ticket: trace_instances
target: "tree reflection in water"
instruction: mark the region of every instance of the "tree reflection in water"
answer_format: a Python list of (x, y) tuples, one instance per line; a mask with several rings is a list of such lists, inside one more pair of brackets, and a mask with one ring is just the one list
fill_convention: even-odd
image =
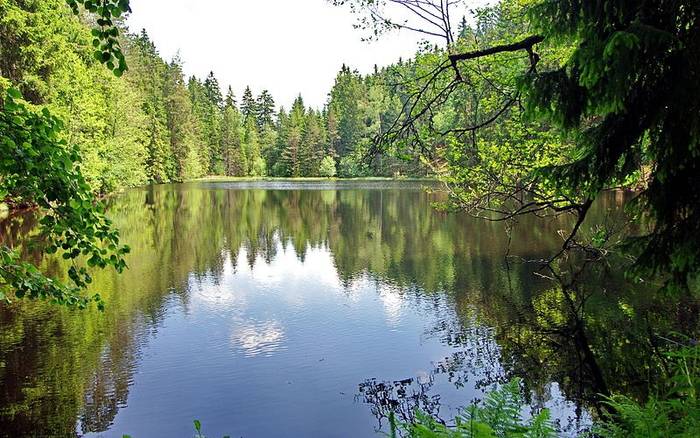
[[(392, 411), (400, 421), (413, 422), (417, 409), (427, 413), (443, 424), (451, 424), (453, 411), (443, 412), (439, 395), (432, 391), (436, 378), (441, 375), (458, 388), (472, 381), (475, 387), (486, 390), (517, 376), (523, 377), (526, 400), (535, 410), (551, 406), (553, 381), (567, 399), (577, 401), (572, 416), (555, 419), (562, 434), (574, 436), (584, 432), (590, 423), (589, 411), (596, 417), (603, 413), (602, 396), (621, 393), (643, 399), (656, 376), (669, 370), (663, 352), (668, 340), (681, 333), (698, 335), (700, 304), (695, 296), (683, 296), (673, 300), (653, 294), (654, 286), (642, 287), (626, 282), (623, 277), (624, 261), (569, 254), (547, 265), (524, 260), (504, 259), (505, 271), (509, 280), (509, 287), (480, 294), (465, 292), (456, 296), (457, 306), (462, 309), (460, 321), (442, 319), (428, 334), (462, 350), (439, 362), (424, 381), (413, 378), (394, 381), (367, 380), (359, 385), (358, 400), (368, 404), (382, 427)], [(521, 292), (524, 275), (517, 270), (525, 270), (542, 284), (528, 302), (512, 294)], [(465, 400), (464, 406), (479, 400)]]
[[(627, 283), (620, 272), (623, 261), (614, 258), (576, 270), (577, 259), (571, 256), (553, 272), (542, 271), (539, 264), (526, 262), (553, 255), (562, 242), (557, 231), (569, 226), (567, 218), (540, 220), (524, 217), (512, 229), (511, 245), (504, 224), (482, 222), (463, 215), (434, 211), (430, 202), (443, 199), (441, 194), (426, 194), (413, 184), (399, 184), (338, 187), (330, 185), (323, 190), (276, 190), (220, 184), (185, 184), (133, 190), (111, 200), (110, 214), (132, 249), (126, 274), (96, 273), (94, 285), (109, 304), (104, 316), (92, 311), (76, 314), (38, 303), (18, 303), (0, 308), (0, 430), (7, 434), (29, 430), (39, 434), (107, 431), (125, 403), (145, 344), (155, 338), (174, 303), (188, 313), (196, 287), (206, 281), (219, 281), (234, 271), (240, 256), (251, 269), (261, 263), (269, 267), (287, 250), (303, 262), (311, 251), (323, 251), (332, 261), (323, 266), (351, 295), (353, 286), (366, 280), (374, 282), (387, 317), (399, 322), (403, 306), (415, 306), (435, 322), (420, 335), (455, 350), (447, 357), (435, 360), (431, 369), (419, 374), (394, 376), (386, 381), (367, 375), (357, 389), (356, 402), (366, 404), (381, 424), (391, 409), (409, 421), (417, 407), (448, 422), (456, 406), (445, 407), (439, 389), (444, 382), (456, 388), (474, 389), (477, 395), (515, 376), (522, 377), (528, 402), (536, 408), (560, 403), (560, 420), (575, 432), (595, 415), (600, 395), (611, 392), (644, 397), (649, 382), (664, 368), (660, 351), (673, 333), (698, 334), (698, 302), (696, 297), (657, 298), (650, 287)], [(263, 317), (228, 335), (230, 343), (254, 356), (275, 352), (285, 337), (284, 328), (273, 319)], [(18, 246), (34, 228), (35, 218), (24, 216), (0, 222), (0, 243)], [(614, 221), (621, 201), (612, 196), (597, 203), (583, 232), (595, 235), (594, 223)], [(48, 272), (63, 273), (62, 260), (53, 258), (41, 261)], [(25, 248), (25, 256), (40, 261), (42, 256)]]

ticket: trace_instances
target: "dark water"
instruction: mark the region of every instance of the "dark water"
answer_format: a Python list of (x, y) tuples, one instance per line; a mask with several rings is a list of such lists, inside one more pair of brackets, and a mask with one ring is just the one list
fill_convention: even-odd
[[(40, 303), (16, 303), (0, 307), (0, 436), (191, 437), (193, 418), (201, 420), (208, 437), (372, 437), (386, 427), (390, 408), (408, 420), (417, 406), (449, 421), (459, 408), (512, 377), (521, 377), (529, 406), (550, 408), (564, 435), (574, 435), (595, 419), (597, 394), (610, 391), (642, 396), (657, 364), (653, 349), (658, 335), (696, 327), (697, 303), (654, 300), (648, 289), (626, 283), (614, 265), (583, 272), (583, 286), (567, 296), (556, 282), (536, 274), (538, 265), (521, 261), (549, 256), (562, 244), (558, 231), (570, 224), (570, 219), (522, 219), (513, 230), (511, 246), (503, 225), (433, 210), (431, 203), (445, 197), (424, 192), (417, 183), (361, 183), (332, 184), (251, 183), (198, 183), (131, 190), (111, 201), (110, 214), (132, 248), (128, 271), (120, 276), (108, 271), (96, 275), (94, 287), (109, 303), (106, 312), (73, 312)], [(35, 218), (26, 216), (2, 222), (2, 243), (16, 245), (34, 228)], [(596, 206), (591, 224), (619, 220), (622, 197), (610, 196)], [(26, 250), (26, 255), (58, 275), (65, 269), (57, 259), (44, 260)]]

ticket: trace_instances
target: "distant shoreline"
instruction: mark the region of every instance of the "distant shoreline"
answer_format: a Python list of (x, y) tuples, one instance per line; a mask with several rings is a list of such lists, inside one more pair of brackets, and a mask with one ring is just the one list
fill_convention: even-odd
[[(235, 177), (211, 175), (206, 177), (191, 179), (180, 182), (181, 183), (189, 183), (198, 182), (202, 183), (213, 182), (324, 182), (413, 182), (436, 183), (440, 182), (437, 178), (429, 177), (353, 177), (349, 178), (333, 177), (254, 177), (250, 176), (242, 177)], [(36, 205), (32, 204), (20, 207), (14, 207), (5, 202), (0, 201), (0, 220), (4, 220), (11, 216), (36, 209)], [(179, 184), (176, 182), (161, 183), (155, 183), (130, 187), (121, 187), (111, 192), (103, 194), (97, 195), (98, 200), (103, 200), (122, 193), (130, 189), (135, 189), (148, 187), (152, 185), (159, 186), (157, 185)]]
[(347, 178), (333, 177), (331, 178), (325, 177), (240, 177), (218, 176), (214, 175), (200, 178), (186, 180), (185, 182), (244, 182), (267, 181), (290, 181), (309, 182), (356, 181), (390, 181), (409, 182), (413, 181), (418, 182), (438, 182), (438, 178), (426, 177), (357, 177)]

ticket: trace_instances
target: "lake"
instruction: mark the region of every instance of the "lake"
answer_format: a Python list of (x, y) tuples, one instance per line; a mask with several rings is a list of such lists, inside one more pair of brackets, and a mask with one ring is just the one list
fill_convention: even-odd
[[(459, 409), (510, 378), (521, 377), (528, 407), (549, 409), (566, 437), (585, 429), (597, 414), (598, 393), (609, 391), (640, 396), (657, 364), (653, 351), (657, 335), (697, 327), (697, 304), (652, 298), (648, 287), (628, 283), (614, 265), (584, 270), (581, 284), (570, 297), (531, 260), (549, 257), (563, 243), (558, 231), (572, 224), (571, 218), (523, 218), (507, 230), (505, 224), (474, 219), (465, 214), (437, 211), (432, 203), (446, 200), (444, 194), (414, 182), (202, 182), (132, 189), (109, 200), (109, 214), (132, 249), (126, 273), (96, 272), (93, 288), (105, 298), (107, 310), (70, 311), (43, 303), (19, 302), (0, 306), (0, 436), (92, 436), (145, 438), (192, 436), (192, 420), (200, 419), (207, 437), (374, 437), (387, 430), (387, 415), (392, 409), (408, 421), (417, 406), (450, 422)], [(0, 233), (3, 244), (27, 242), (37, 222), (32, 214), (2, 221)], [(584, 233), (607, 221), (619, 221), (625, 196), (618, 193), (605, 197), (595, 207)], [(24, 245), (24, 255), (58, 277), (66, 269), (61, 258), (43, 258)]]

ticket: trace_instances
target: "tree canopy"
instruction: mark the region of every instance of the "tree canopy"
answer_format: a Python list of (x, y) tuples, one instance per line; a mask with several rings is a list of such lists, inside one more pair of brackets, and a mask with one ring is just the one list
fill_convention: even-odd
[(649, 233), (632, 242), (637, 250), (639, 266), (657, 274), (670, 275), (671, 286), (684, 286), (700, 267), (700, 196), (694, 188), (700, 181), (700, 39), (700, 4), (694, 1), (624, 2), (597, 1), (572, 3), (560, 0), (546, 0), (534, 4), (528, 12), (535, 30), (554, 45), (573, 44), (573, 49), (563, 65), (539, 72), (524, 83), (525, 101), (530, 111), (559, 126), (576, 143), (571, 155), (563, 164), (542, 168), (542, 173), (563, 192), (592, 199), (604, 189), (622, 185), (640, 171), (639, 163), (644, 163), (643, 188), (636, 202), (639, 213), (650, 216), (652, 223)]

